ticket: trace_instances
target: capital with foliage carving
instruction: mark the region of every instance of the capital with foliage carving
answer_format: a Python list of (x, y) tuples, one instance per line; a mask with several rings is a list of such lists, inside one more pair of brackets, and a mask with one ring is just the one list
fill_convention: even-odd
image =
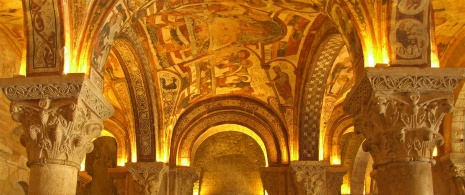
[(345, 100), (344, 110), (354, 118), (355, 132), (364, 135), (366, 139), (362, 146), (365, 151), (370, 151), (375, 163), (375, 167), (392, 162), (417, 161), (430, 162), (434, 164), (432, 153), (435, 146), (444, 144), (443, 137), (438, 132), (440, 125), (445, 114), (453, 111), (453, 90), (462, 80), (465, 73), (464, 69), (447, 69), (392, 67), (386, 68), (365, 68), (365, 75), (361, 75), (360, 79)]
[(189, 195), (193, 194), (193, 190), (194, 184), (199, 178), (196, 172), (195, 168), (185, 167), (177, 167), (171, 172), (175, 173), (176, 179), (175, 195)]
[(294, 180), (294, 184), (296, 187), (298, 194), (306, 194), (323, 195), (327, 194), (327, 174), (329, 166), (329, 163), (325, 162), (317, 161), (294, 161), (290, 163), (290, 170)]
[(11, 100), (10, 111), (14, 120), (21, 123), (24, 131), (21, 137), (21, 142), (27, 149), (28, 160), (27, 165), (29, 166), (45, 164), (62, 164), (80, 168), (80, 164), (85, 155), (93, 150), (92, 139), (99, 136), (103, 126), (102, 121), (112, 115), (114, 109), (111, 105), (87, 78), (84, 74), (72, 74), (66, 75), (43, 77), (19, 77), (0, 80), (0, 88), (8, 99)]
[(137, 163), (126, 163), (126, 167), (128, 171), (132, 174), (132, 178), (135, 183), (138, 187), (139, 194), (148, 195), (155, 195), (159, 194), (161, 181), (164, 179), (169, 168), (164, 163), (154, 162), (139, 162)]

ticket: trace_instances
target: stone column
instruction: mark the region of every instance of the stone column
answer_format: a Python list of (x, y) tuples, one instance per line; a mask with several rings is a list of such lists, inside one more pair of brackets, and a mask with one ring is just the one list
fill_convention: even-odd
[(70, 74), (65, 75), (42, 77), (19, 77), (0, 80), (0, 88), (11, 102), (10, 109), (13, 119), (21, 123), (24, 131), (20, 140), (22, 145), (26, 147), (28, 159), (27, 165), (31, 168), (30, 173), (29, 194), (55, 194), (72, 195), (76, 194), (77, 174), (85, 154), (93, 150), (92, 138), (98, 137), (103, 127), (102, 121), (113, 114), (113, 108), (103, 96), (87, 78), (85, 74)]
[(291, 173), (297, 193), (298, 194), (327, 195), (327, 174), (329, 166), (329, 162), (315, 161), (294, 161), (290, 163), (290, 168), (289, 170)]
[(365, 68), (364, 75), (360, 75), (359, 79), (345, 101), (344, 110), (354, 118), (355, 132), (363, 135), (366, 139), (362, 146), (363, 150), (370, 152), (374, 160), (374, 169), (372, 175), (378, 183), (379, 194), (403, 194), (420, 195), (433, 194), (432, 176), (431, 167), (435, 162), (432, 156), (434, 146), (443, 144), (443, 137), (438, 132), (444, 115), (453, 110), (453, 90), (462, 80), (464, 73), (464, 69), (442, 69), (426, 68), (389, 67), (385, 68)]
[(195, 168), (187, 167), (177, 167), (171, 169), (169, 174), (169, 193), (166, 194), (173, 195), (191, 195), (193, 194), (193, 190), (194, 184), (199, 178), (196, 172)]
[(260, 174), (264, 190), (266, 190), (268, 194), (269, 195), (282, 195), (289, 194), (286, 191), (287, 181), (287, 177), (288, 167), (263, 167), (259, 169), (260, 173)]
[(137, 190), (138, 194), (149, 195), (156, 195), (160, 194), (161, 195), (165, 194), (166, 183), (166, 175), (168, 168), (165, 163), (157, 162), (139, 162), (135, 163), (126, 163), (126, 168), (132, 175), (133, 180), (136, 185)]
[(347, 172), (348, 171), (346, 168), (342, 167), (335, 167), (331, 166), (330, 168), (329, 166), (329, 171), (327, 177), (327, 185), (328, 195), (340, 195), (341, 193), (341, 186), (343, 183), (343, 177)]

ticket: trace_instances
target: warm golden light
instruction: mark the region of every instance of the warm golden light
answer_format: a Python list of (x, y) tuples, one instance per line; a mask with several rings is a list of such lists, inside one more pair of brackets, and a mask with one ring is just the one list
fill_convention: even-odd
[(349, 188), (348, 184), (342, 184), (341, 187), (341, 194), (350, 194), (350, 186)]
[(180, 166), (181, 165), (182, 166), (186, 166), (186, 167), (190, 166), (190, 163), (189, 158), (181, 158)]
[(432, 152), (433, 157), (437, 157), (438, 156), (438, 152), (437, 147), (434, 147), (433, 154)]
[(435, 52), (431, 53), (431, 67), (434, 68), (439, 68), (440, 66), (440, 64), (437, 53), (433, 53)]
[[(248, 128), (247, 127), (235, 124), (225, 124), (221, 125), (218, 125), (210, 128), (201, 135), (194, 143), (191, 154), (193, 155), (195, 154), (197, 149), (204, 140), (213, 135), (217, 133), (228, 131), (234, 131), (243, 133), (249, 136), (254, 139), (261, 148), (263, 152), (265, 159), (266, 167), (268, 167), (268, 157), (266, 148), (264, 143), (262, 139), (255, 132)], [(194, 159), (191, 160), (194, 162)]]
[(195, 181), (197, 182), (194, 182), (193, 193), (193, 195), (199, 195), (200, 194), (199, 189), (200, 188), (199, 185), (199, 181)]
[(332, 155), (331, 158), (331, 165), (341, 165), (341, 161), (340, 157), (336, 155)]
[(137, 162), (137, 152), (136, 147), (131, 147), (131, 162)]
[(80, 171), (85, 171), (85, 163), (86, 157), (85, 155), (81, 163)]
[(26, 73), (27, 55), (26, 57), (27, 52), (25, 48), (22, 52), (22, 54), (20, 68), (19, 74), (22, 75), (26, 75)]

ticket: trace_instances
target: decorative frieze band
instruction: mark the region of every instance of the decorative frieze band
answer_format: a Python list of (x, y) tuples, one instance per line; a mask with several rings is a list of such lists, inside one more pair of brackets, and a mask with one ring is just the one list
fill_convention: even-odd
[(405, 67), (366, 67), (364, 73), (366, 75), (360, 75), (361, 80), (359, 80), (352, 90), (347, 96), (348, 97), (345, 104), (344, 109), (348, 114), (356, 114), (371, 96), (374, 93), (379, 91), (398, 92), (447, 92), (452, 93), (454, 88), (458, 86), (465, 76), (465, 69), (439, 68), (427, 68)]
[(81, 73), (75, 73), (73, 74), (43, 77), (19, 77), (3, 79), (0, 79), (0, 88), (8, 99), (12, 101), (37, 100), (44, 99), (57, 99), (78, 98), (82, 101), (103, 120), (109, 118), (114, 112), (114, 110), (110, 103), (106, 100), (99, 90), (91, 83), (85, 74)]

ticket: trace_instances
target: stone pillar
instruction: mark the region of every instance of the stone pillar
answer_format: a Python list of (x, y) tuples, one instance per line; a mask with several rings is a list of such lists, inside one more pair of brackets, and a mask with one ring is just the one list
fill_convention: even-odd
[(102, 121), (113, 114), (113, 108), (103, 96), (87, 78), (85, 74), (69, 74), (65, 75), (42, 77), (19, 77), (0, 80), (0, 88), (11, 102), (10, 109), (13, 119), (21, 123), (24, 131), (20, 140), (22, 145), (26, 147), (28, 159), (27, 165), (31, 168), (30, 173), (29, 194), (55, 194), (76, 195), (77, 174), (84, 155), (93, 150), (92, 138), (98, 137), (103, 127)]
[(341, 193), (341, 186), (343, 183), (343, 177), (347, 172), (348, 171), (346, 168), (342, 167), (335, 167), (331, 166), (330, 168), (329, 166), (329, 171), (327, 177), (327, 185), (328, 195), (340, 195)]
[(136, 185), (137, 190), (138, 194), (149, 195), (159, 195), (157, 194), (163, 195), (165, 191), (166, 186), (165, 181), (166, 183), (166, 175), (168, 168), (165, 163), (157, 162), (139, 162), (135, 163), (126, 163), (126, 168), (132, 175), (133, 180)]
[(439, 161), (437, 165), (433, 166), (433, 174), (434, 190), (435, 194), (461, 195), (465, 194), (465, 154), (461, 153), (450, 153), (439, 158), (438, 161)]
[(192, 195), (193, 193), (194, 184), (199, 178), (196, 172), (195, 168), (187, 167), (177, 167), (171, 169), (169, 175), (169, 193), (166, 194), (173, 195)]
[(464, 73), (463, 69), (448, 69), (393, 67), (385, 68), (365, 68), (364, 75), (360, 75), (359, 79), (345, 101), (344, 110), (354, 118), (355, 132), (363, 135), (366, 139), (362, 146), (364, 151), (370, 152), (374, 161), (374, 170), (372, 174), (378, 184), (379, 194), (406, 194), (417, 195), (433, 194), (432, 176), (431, 167), (435, 162), (432, 156), (434, 146), (443, 144), (443, 137), (438, 132), (444, 115), (453, 110), (453, 90), (462, 80)]
[(288, 167), (263, 167), (259, 169), (260, 173), (260, 174), (263, 185), (264, 190), (266, 190), (268, 194), (269, 195), (282, 195), (289, 194), (286, 191), (287, 181), (287, 177)]
[(290, 171), (293, 179), (294, 185), (298, 194), (327, 195), (327, 174), (329, 166), (329, 162), (315, 161), (293, 161), (290, 164), (289, 172)]

